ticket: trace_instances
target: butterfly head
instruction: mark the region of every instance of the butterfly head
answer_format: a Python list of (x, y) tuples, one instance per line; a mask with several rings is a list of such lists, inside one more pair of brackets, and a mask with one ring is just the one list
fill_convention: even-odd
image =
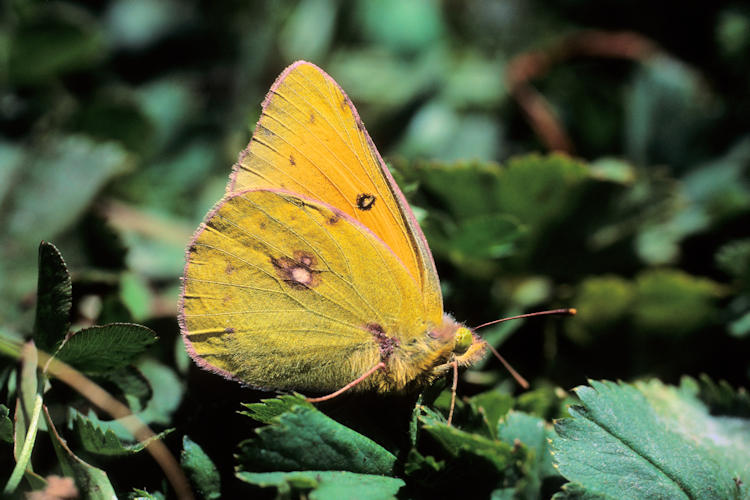
[(454, 339), (454, 345), (453, 352), (458, 355), (466, 353), (469, 349), (474, 341), (474, 337), (470, 329), (464, 326), (460, 326), (456, 331)]

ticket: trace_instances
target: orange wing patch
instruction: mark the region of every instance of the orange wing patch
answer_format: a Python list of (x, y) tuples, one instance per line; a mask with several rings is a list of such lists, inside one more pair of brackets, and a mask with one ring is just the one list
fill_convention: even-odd
[(264, 188), (285, 189), (313, 199), (325, 201), (362, 223), (384, 242), (401, 261), (422, 292), (428, 321), (438, 325), (442, 320), (442, 299), (433, 261), (424, 238), (405, 201), (374, 147), (352, 103), (340, 87), (323, 71), (310, 63), (300, 62), (290, 67), (279, 77), (263, 103), (263, 111), (251, 141), (235, 166), (228, 188), (228, 192)]

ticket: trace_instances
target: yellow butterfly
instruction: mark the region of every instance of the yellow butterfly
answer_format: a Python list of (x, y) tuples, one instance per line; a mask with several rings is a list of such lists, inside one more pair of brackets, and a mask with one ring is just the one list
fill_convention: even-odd
[(298, 61), (281, 73), (266, 97), (252, 140), (235, 163), (225, 197), (209, 212), (188, 246), (179, 314), (181, 328), (189, 354), (202, 367), (256, 388), (324, 392), (354, 388), (384, 393), (399, 392), (423, 386), (457, 366), (470, 365), (484, 355), (487, 343), (444, 312), (439, 282), (431, 252), (412, 211), (373, 144), (349, 98), (331, 77), (312, 63)]

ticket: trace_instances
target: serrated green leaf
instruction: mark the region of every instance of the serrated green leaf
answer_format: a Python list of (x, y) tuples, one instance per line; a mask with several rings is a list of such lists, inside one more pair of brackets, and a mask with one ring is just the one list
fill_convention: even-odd
[(288, 411), (274, 418), (269, 426), (256, 429), (257, 437), (240, 443), (239, 462), (245, 470), (341, 470), (369, 474), (391, 474), (396, 460), (395, 456), (368, 438), (342, 425), (315, 409), (302, 406), (294, 406)]
[(697, 392), (697, 396), (701, 401), (707, 405), (709, 412), (713, 415), (738, 416), (739, 417), (750, 418), (750, 394), (746, 389), (742, 387), (735, 390), (729, 383), (723, 380), (717, 383), (705, 374), (701, 375), (698, 382), (689, 377), (683, 377), (681, 381), (681, 388), (685, 388), (690, 387), (692, 392)]
[(305, 397), (298, 394), (291, 394), (287, 395), (281, 395), (275, 398), (264, 399), (259, 403), (248, 404), (246, 403), (241, 404), (249, 410), (249, 411), (239, 413), (247, 416), (257, 421), (267, 424), (272, 423), (273, 419), (295, 407), (300, 406), (310, 408), (316, 408), (312, 404), (307, 401)]
[(123, 442), (111, 429), (101, 428), (95, 422), (76, 411), (71, 408), (71, 414), (73, 425), (73, 430), (77, 436), (82, 448), (86, 451), (93, 454), (105, 456), (116, 456), (133, 455), (143, 450), (151, 441), (162, 438), (175, 429), (169, 429), (163, 431), (152, 437), (145, 442)]
[(4, 405), (0, 404), (0, 440), (4, 441), (7, 443), (13, 443), (13, 424), (9, 417), (9, 408)]
[(49, 353), (53, 353), (65, 337), (70, 327), (70, 313), (72, 301), (72, 287), (71, 278), (66, 265), (59, 251), (52, 243), (42, 242), (39, 246), (39, 264), (37, 292), (37, 303), (34, 327), (34, 339), (37, 347)]
[(75, 367), (85, 373), (104, 373), (120, 369), (134, 362), (136, 358), (144, 352), (148, 346), (156, 342), (157, 338), (152, 330), (141, 325), (124, 323), (113, 323), (105, 325), (89, 327), (74, 333), (64, 343), (56, 354), (57, 358)]
[(214, 464), (200, 446), (185, 435), (183, 438), (183, 448), (180, 457), (181, 467), (185, 469), (200, 496), (209, 500), (221, 498), (221, 488), (219, 472)]
[(432, 438), (436, 440), (449, 455), (455, 458), (464, 455), (479, 457), (490, 462), (499, 472), (513, 465), (516, 458), (513, 454), (512, 446), (502, 442), (489, 439), (476, 434), (468, 433), (451, 426), (429, 414), (425, 414), (421, 418), (423, 428)]
[(46, 407), (44, 407), (44, 414), (58, 461), (64, 475), (74, 478), (76, 485), (85, 498), (92, 500), (111, 500), (117, 498), (114, 490), (107, 476), (106, 472), (83, 461), (72, 452), (64, 439), (60, 437), (50, 417)]
[[(680, 387), (668, 386), (657, 380), (635, 383), (636, 388), (644, 395), (661, 419), (672, 430), (683, 437), (685, 441), (698, 446), (701, 458), (705, 461), (717, 464), (725, 474), (731, 476), (735, 486), (738, 478), (744, 485), (750, 483), (750, 471), (750, 419), (711, 415), (706, 407), (698, 398), (699, 386), (691, 378), (684, 378)], [(742, 490), (750, 499), (750, 490), (745, 485)], [(716, 481), (722, 476), (717, 476)]]
[(624, 499), (631, 498), (737, 498), (739, 492), (732, 472), (718, 461), (699, 441), (688, 439), (680, 430), (675, 428), (676, 418), (662, 413), (669, 405), (658, 408), (651, 404), (641, 391), (630, 385), (591, 381), (591, 387), (583, 386), (575, 390), (582, 404), (568, 409), (572, 417), (556, 422), (557, 437), (553, 439), (554, 457), (561, 473), (569, 480), (580, 483), (590, 492)]
[(354, 473), (345, 471), (332, 471), (323, 470), (317, 471), (273, 472), (264, 473), (238, 472), (237, 477), (246, 482), (264, 487), (277, 487), (280, 497), (285, 498), (297, 491), (305, 493), (309, 492), (307, 497), (313, 500), (337, 500), (343, 498), (356, 498), (362, 500), (383, 500), (395, 498), (396, 493), (405, 483), (401, 479), (376, 475)]

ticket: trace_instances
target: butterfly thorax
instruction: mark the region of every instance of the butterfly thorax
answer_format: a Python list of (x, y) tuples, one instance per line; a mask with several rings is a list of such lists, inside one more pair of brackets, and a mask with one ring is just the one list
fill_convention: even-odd
[(376, 342), (379, 346), (381, 360), (385, 362), (386, 368), (373, 376), (368, 388), (381, 392), (403, 392), (417, 389), (429, 384), (434, 380), (444, 375), (451, 367), (455, 360), (459, 366), (467, 366), (473, 364), (483, 356), (486, 348), (483, 340), (448, 315), (444, 315), (442, 324), (416, 336), (406, 336), (408, 340), (400, 339), (398, 335), (390, 337), (384, 334), (376, 337)]

